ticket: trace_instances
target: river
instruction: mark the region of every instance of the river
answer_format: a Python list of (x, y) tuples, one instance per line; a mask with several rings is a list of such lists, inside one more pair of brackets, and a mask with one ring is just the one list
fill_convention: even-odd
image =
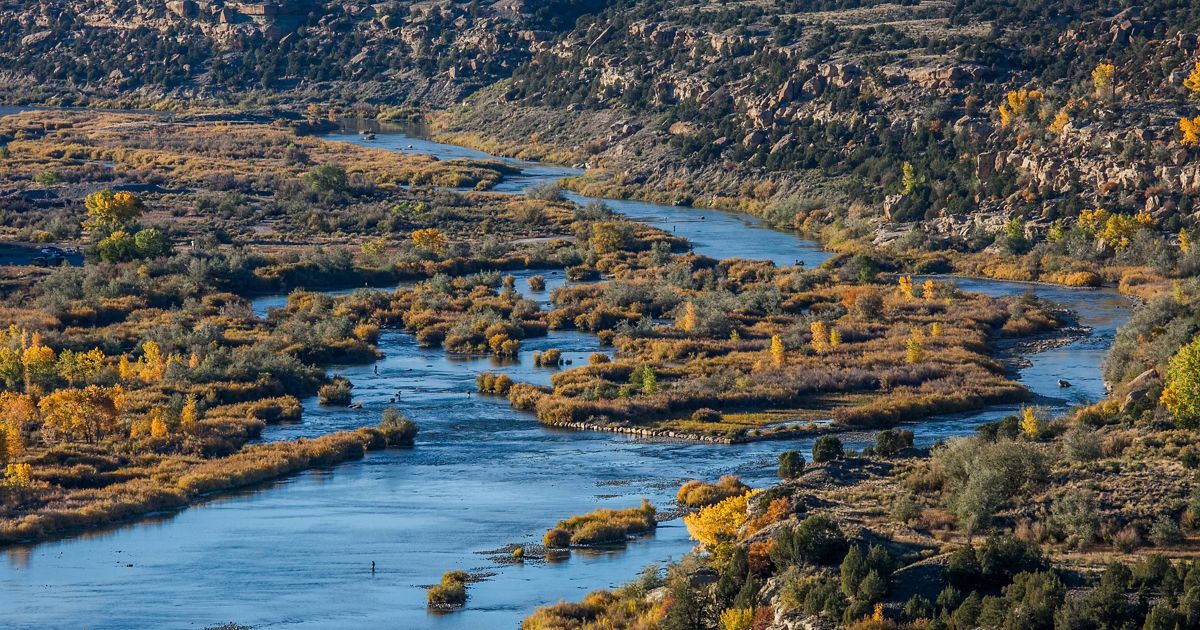
[[(810, 449), (810, 440), (728, 446), (640, 440), (617, 434), (550, 430), (507, 406), (507, 401), (473, 394), (476, 374), (500, 368), (518, 381), (547, 383), (554, 370), (532, 366), (532, 350), (555, 347), (576, 364), (600, 348), (593, 335), (562, 330), (525, 342), (520, 361), (498, 365), (492, 358), (460, 358), (417, 346), (411, 334), (389, 329), (380, 338), (384, 359), (369, 365), (334, 366), (330, 371), (350, 377), (363, 410), (322, 408), (309, 398), (302, 422), (268, 427), (263, 440), (293, 439), (376, 423), (382, 408), (394, 404), (421, 426), (416, 448), (369, 454), (364, 460), (302, 474), (258, 489), (214, 499), (180, 512), (37, 545), (8, 547), (0, 571), (0, 625), (16, 628), (198, 628), (229, 621), (265, 628), (514, 628), (534, 607), (625, 583), (645, 565), (680, 557), (692, 547), (679, 519), (664, 523), (656, 533), (619, 549), (574, 552), (562, 562), (495, 563), (482, 553), (512, 543), (535, 543), (558, 519), (600, 507), (629, 507), (644, 497), (666, 509), (682, 480), (737, 474), (756, 487), (772, 483), (777, 453), (788, 448)], [(959, 287), (1001, 296), (1031, 291), (1074, 309), (1091, 334), (1062, 347), (1034, 354), (1016, 375), (1052, 412), (1104, 395), (1098, 367), (1115, 332), (1128, 316), (1129, 302), (1113, 292), (959, 278)], [(629, 201), (608, 201), (613, 210), (687, 237), (703, 255), (820, 264), (828, 255), (792, 234), (769, 229), (750, 216)], [(479, 570), (495, 574), (471, 587), (466, 609), (436, 616), (425, 609), (424, 588), (448, 569)], [(972, 432), (976, 425), (1016, 411), (1014, 406), (998, 406), (979, 412), (928, 419), (912, 426), (920, 444)], [(490, 156), (397, 133), (381, 134), (373, 142), (347, 131), (335, 139), (450, 158)], [(500, 192), (514, 192), (573, 172), (559, 167), (525, 164), (525, 173), (500, 183)], [(518, 288), (545, 306), (550, 290), (564, 282), (562, 272), (547, 272), (547, 292), (529, 293), (526, 279), (535, 272), (519, 272)], [(283, 304), (283, 295), (255, 300), (257, 314)], [(850, 435), (847, 444), (861, 447), (868, 435)], [(1059, 389), (1060, 377), (1073, 382), (1073, 388)]]

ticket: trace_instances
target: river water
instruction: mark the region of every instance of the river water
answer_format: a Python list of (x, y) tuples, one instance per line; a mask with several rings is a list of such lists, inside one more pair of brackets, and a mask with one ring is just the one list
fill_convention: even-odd
[[(526, 342), (519, 362), (497, 363), (492, 358), (450, 356), (439, 349), (420, 349), (410, 334), (389, 329), (378, 342), (386, 357), (371, 365), (335, 366), (330, 371), (350, 377), (363, 409), (324, 408), (307, 399), (302, 422), (268, 427), (263, 440), (309, 437), (375, 423), (384, 407), (397, 406), (421, 426), (416, 448), (369, 454), (364, 460), (304, 474), (254, 490), (214, 499), (177, 513), (38, 545), (8, 547), (0, 571), (0, 626), (19, 628), (198, 628), (229, 621), (266, 628), (514, 628), (534, 607), (625, 583), (646, 565), (680, 557), (693, 546), (678, 518), (663, 524), (655, 534), (618, 549), (573, 552), (567, 561), (500, 565), (483, 553), (511, 543), (534, 543), (560, 518), (601, 507), (629, 507), (644, 497), (667, 509), (681, 481), (736, 473), (757, 487), (772, 483), (777, 453), (788, 448), (810, 449), (809, 440), (728, 446), (640, 440), (621, 435), (546, 429), (530, 415), (512, 411), (504, 400), (473, 395), (476, 374), (501, 369), (518, 381), (548, 383), (553, 370), (532, 366), (531, 351), (555, 347), (576, 364), (601, 349), (593, 335), (563, 330)], [(1093, 333), (1066, 346), (1030, 355), (1017, 376), (1051, 411), (1103, 396), (1098, 367), (1117, 327), (1127, 319), (1129, 302), (1112, 292), (959, 278), (959, 287), (1001, 296), (1031, 291), (1071, 307)], [(627, 201), (608, 201), (614, 210), (689, 238), (703, 255), (818, 264), (828, 256), (812, 243), (765, 227), (753, 217)], [(436, 616), (425, 609), (424, 589), (448, 569), (478, 570), (495, 574), (471, 587), (466, 609)], [(972, 432), (976, 425), (1016, 411), (1009, 405), (978, 412), (933, 418), (912, 426), (920, 444)], [(490, 156), (393, 132), (371, 141), (347, 132), (333, 138), (449, 158)], [(572, 173), (568, 168), (523, 164), (525, 172), (500, 184), (499, 192), (513, 192)], [(545, 306), (550, 290), (565, 283), (561, 271), (547, 271), (547, 292), (530, 293), (525, 271), (514, 274), (522, 291)], [(283, 304), (285, 296), (271, 296), (254, 302), (258, 314)], [(860, 447), (869, 436), (850, 435), (845, 442)], [(1075, 386), (1060, 390), (1060, 377)]]

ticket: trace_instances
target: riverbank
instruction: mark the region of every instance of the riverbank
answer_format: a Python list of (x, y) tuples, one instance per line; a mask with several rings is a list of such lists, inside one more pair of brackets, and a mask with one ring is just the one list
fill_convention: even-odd
[(0, 546), (47, 541), (85, 531), (111, 527), (147, 516), (179, 511), (210, 497), (258, 486), (316, 468), (327, 467), (362, 458), (369, 452), (389, 447), (387, 434), (377, 429), (364, 428), (356, 431), (331, 434), (316, 439), (248, 446), (232, 456), (209, 461), (199, 460), (178, 463), (155, 475), (153, 480), (139, 479), (108, 485), (103, 488), (61, 492), (51, 497), (36, 495), (37, 485), (11, 490), (16, 499), (37, 496), (38, 508), (21, 510), (21, 516), (0, 518)]

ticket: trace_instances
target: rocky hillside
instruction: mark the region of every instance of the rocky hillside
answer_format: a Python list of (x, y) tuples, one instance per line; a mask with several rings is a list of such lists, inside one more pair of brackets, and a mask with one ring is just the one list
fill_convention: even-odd
[(70, 0), (0, 3), (0, 63), (5, 69), (2, 82), (12, 98), (75, 101), (86, 99), (211, 99), (238, 100), (250, 93), (265, 94), (283, 93), (334, 102), (416, 102), (434, 106), (452, 103), (479, 87), (509, 75), (515, 66), (547, 47), (560, 30), (574, 25), (574, 16), (603, 4), (601, 0), (462, 2), (435, 0), (419, 2), (390, 2), (299, 0)]
[[(933, 219), (923, 229), (967, 247), (1017, 217), (1029, 239), (1047, 236), (1056, 220), (1076, 217), (1081, 209), (1098, 207), (1130, 215), (1145, 210), (1166, 233), (1194, 225), (1193, 196), (1200, 174), (1194, 155), (1195, 138), (1182, 134), (1179, 121), (1200, 114), (1195, 97), (1200, 85), (1187, 80), (1199, 59), (1195, 32), (1200, 10), (1186, 3), (1160, 2), (1124, 9), (1119, 3), (975, 2), (776, 1), (762, 3), (642, 2), (611, 8), (567, 34), (516, 71), (514, 78), (457, 113), (449, 129), (497, 135), (518, 145), (537, 129), (537, 141), (572, 146), (586, 161), (609, 172), (608, 185), (629, 194), (644, 194), (647, 187), (682, 202), (720, 206), (757, 199), (757, 210), (787, 196), (811, 207), (868, 205), (867, 214), (893, 223)], [(514, 108), (530, 123), (495, 129), (496, 111)], [(877, 245), (906, 231), (881, 232)], [(790, 223), (791, 205), (777, 219)]]

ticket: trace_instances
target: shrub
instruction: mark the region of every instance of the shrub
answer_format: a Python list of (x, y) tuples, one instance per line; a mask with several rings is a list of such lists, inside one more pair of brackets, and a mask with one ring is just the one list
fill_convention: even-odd
[(932, 603), (927, 599), (920, 595), (913, 595), (905, 604), (902, 613), (903, 620), (911, 622), (921, 619), (932, 619), (935, 615), (934, 609)]
[(753, 622), (753, 608), (729, 608), (722, 611), (719, 617), (721, 630), (751, 630)]
[(846, 553), (848, 543), (837, 524), (829, 518), (822, 516), (810, 516), (794, 527), (782, 530), (776, 540), (776, 544), (771, 552), (771, 558), (777, 567), (781, 568), (805, 562), (826, 565), (834, 563)]
[(682, 505), (695, 508), (715, 504), (728, 498), (744, 494), (751, 489), (736, 476), (728, 475), (723, 477), (715, 484), (710, 484), (697, 480), (689, 481), (682, 485), (677, 494), (677, 501)]
[(545, 397), (546, 393), (542, 388), (534, 385), (522, 383), (513, 384), (509, 389), (508, 398), (511, 406), (515, 409), (526, 411), (534, 411), (538, 401)]
[(409, 447), (414, 445), (415, 438), (418, 433), (418, 427), (398, 410), (394, 408), (386, 408), (383, 413), (378, 427), (384, 434), (389, 446), (402, 446)]
[(780, 454), (777, 472), (778, 477), (782, 479), (793, 479), (799, 476), (803, 471), (805, 465), (805, 461), (803, 455), (797, 451), (786, 451)]
[(427, 594), (427, 600), (430, 608), (439, 609), (449, 609), (461, 607), (465, 604), (467, 598), (466, 589), (467, 573), (460, 571), (449, 571), (443, 575), (441, 583), (430, 588)]
[(1100, 520), (1097, 510), (1093, 489), (1087, 486), (1070, 490), (1054, 502), (1051, 509), (1051, 522), (1062, 529), (1068, 537), (1068, 543), (1079, 546), (1086, 545), (1094, 540), (1099, 530)]
[(1113, 536), (1112, 541), (1113, 545), (1120, 550), (1126, 553), (1130, 553), (1142, 544), (1141, 536), (1136, 527), (1131, 525), (1124, 528), (1119, 531)]
[(611, 362), (611, 358), (607, 354), (603, 353), (593, 353), (588, 357), (588, 361), (590, 365), (597, 365), (609, 363)]
[(1177, 521), (1169, 515), (1163, 514), (1158, 517), (1151, 527), (1149, 534), (1150, 541), (1156, 546), (1162, 547), (1176, 545), (1183, 541), (1184, 536)]
[(721, 422), (722, 418), (722, 414), (715, 410), (708, 408), (699, 408), (691, 414), (691, 420), (698, 422), (711, 423)]
[(552, 202), (561, 201), (564, 199), (562, 187), (555, 183), (543, 183), (528, 188), (525, 193), (528, 198), (533, 199)]
[(883, 299), (878, 291), (867, 291), (858, 295), (855, 299), (852, 311), (855, 316), (866, 321), (873, 321), (882, 315), (883, 307)]
[(304, 179), (309, 188), (315, 192), (324, 192), (340, 194), (346, 192), (349, 187), (347, 174), (345, 168), (339, 164), (330, 163), (316, 166), (305, 175)]
[(538, 292), (544, 291), (546, 286), (544, 277), (540, 275), (534, 275), (529, 278), (528, 281), (529, 288), (533, 291)]
[(62, 179), (60, 175), (53, 171), (41, 171), (33, 177), (33, 181), (38, 184), (45, 186), (49, 186), (61, 183)]
[(627, 536), (651, 531), (656, 528), (656, 508), (644, 499), (640, 507), (618, 510), (602, 508), (587, 514), (575, 516), (558, 523), (557, 527), (547, 532), (546, 540), (550, 540), (552, 532), (555, 537), (555, 542), (559, 542), (559, 535), (554, 530), (563, 530), (569, 534), (569, 545), (589, 545), (624, 541)]
[(504, 396), (508, 395), (513, 386), (512, 379), (505, 374), (494, 374), (490, 372), (482, 372), (477, 376), (476, 381), (477, 389), (480, 393)]
[(1101, 454), (1101, 439), (1094, 431), (1082, 426), (1075, 426), (1064, 437), (1064, 449), (1068, 457), (1074, 461), (1084, 463), (1090, 462), (1099, 458)]
[(543, 352), (535, 352), (533, 358), (535, 367), (558, 367), (562, 362), (561, 351), (557, 349), (549, 349)]
[(890, 514), (893, 519), (899, 522), (907, 524), (913, 522), (921, 516), (921, 508), (909, 495), (903, 495), (896, 498), (892, 506)]
[(1013, 576), (1021, 572), (1034, 572), (1047, 568), (1047, 562), (1039, 547), (1035, 544), (1020, 540), (1011, 536), (990, 536), (979, 549), (978, 556), (981, 573), (984, 579), (998, 585), (1010, 581)]
[(544, 536), (543, 543), (546, 548), (565, 548), (570, 546), (570, 532), (564, 529), (554, 528), (547, 531)]
[(901, 429), (890, 429), (879, 432), (876, 436), (875, 452), (886, 457), (895, 455), (904, 450), (912, 447), (914, 436), (912, 431)]
[(949, 507), (955, 512), (960, 524), (969, 534), (988, 525), (994, 513), (1019, 493), (1042, 486), (1048, 478), (1050, 462), (1042, 449), (1036, 446), (1007, 439), (992, 442), (980, 437), (954, 439), (934, 452), (934, 462), (944, 475)]
[(335, 405), (344, 406), (350, 404), (352, 397), (352, 383), (344, 377), (338, 376), (334, 376), (330, 382), (321, 386), (318, 391), (318, 400), (320, 405)]
[(837, 437), (829, 435), (818, 437), (813, 446), (813, 463), (823, 463), (842, 458), (844, 454), (842, 443)]

